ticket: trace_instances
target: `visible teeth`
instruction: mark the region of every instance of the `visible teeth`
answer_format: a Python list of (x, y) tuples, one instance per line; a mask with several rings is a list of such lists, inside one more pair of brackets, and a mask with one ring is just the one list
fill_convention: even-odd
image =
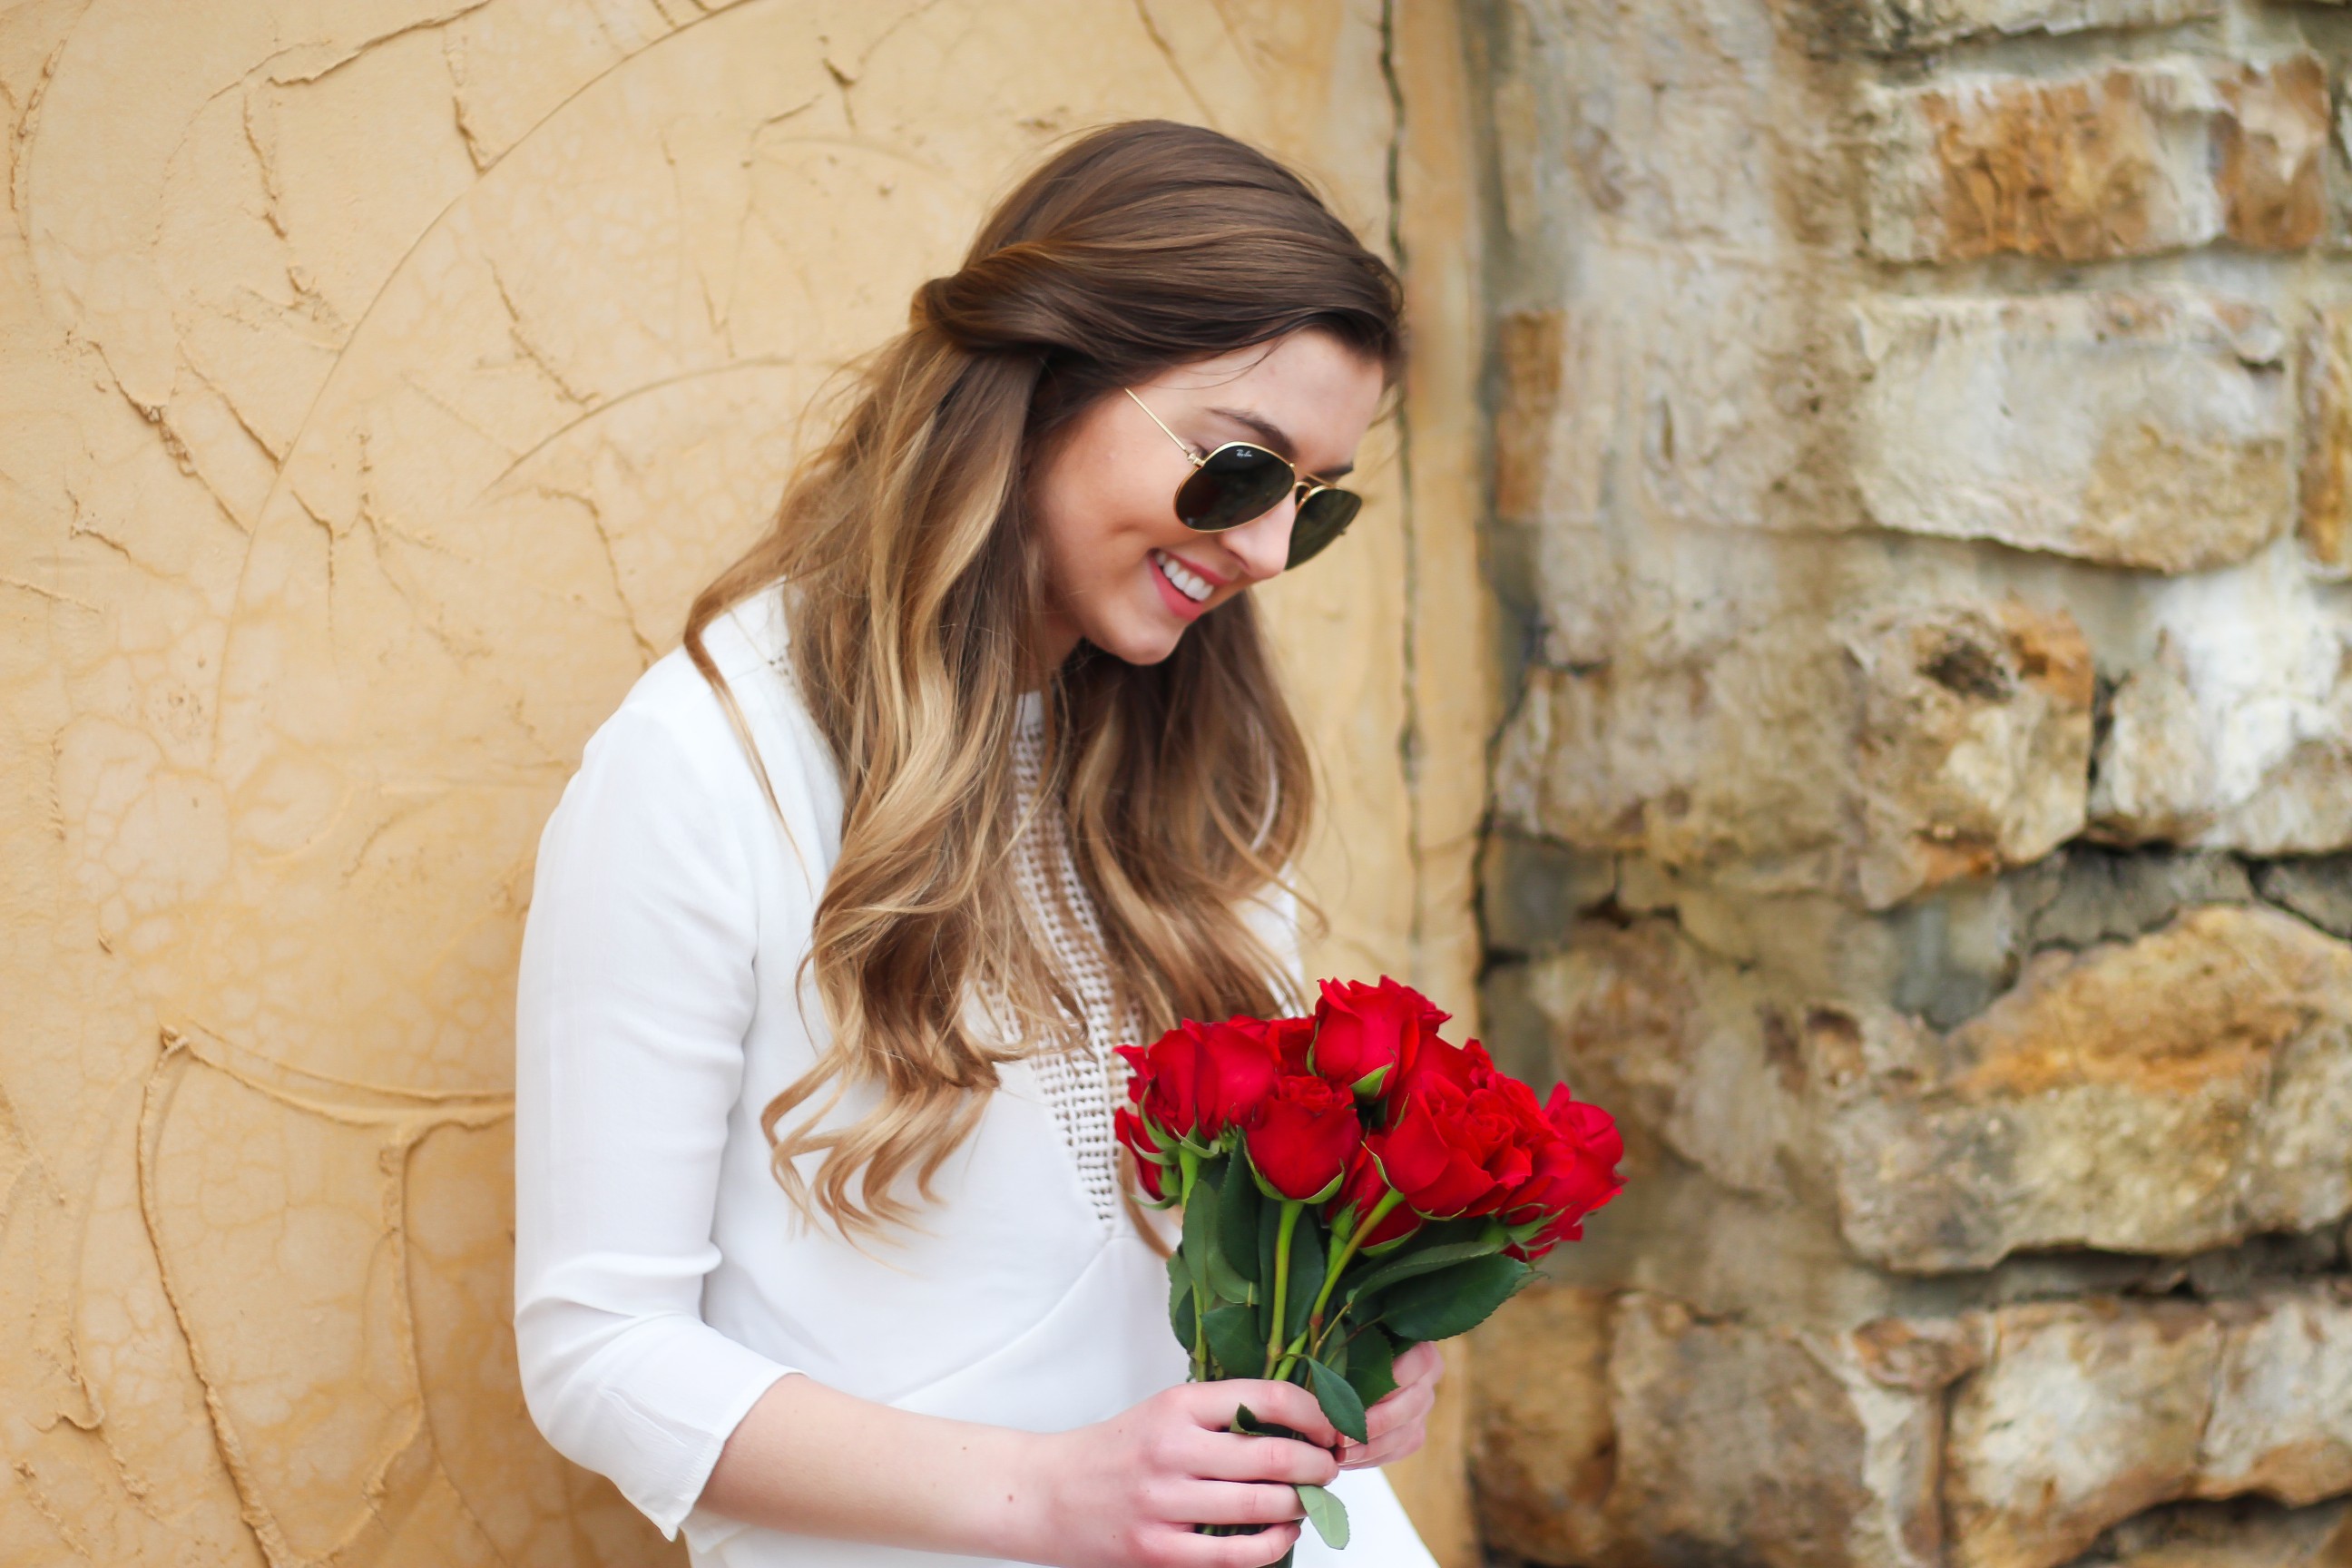
[(1164, 551), (1155, 550), (1153, 555), (1170, 580), (1190, 599), (1195, 602), (1205, 601), (1212, 590), (1212, 584), (1201, 576), (1185, 566), (1181, 561)]

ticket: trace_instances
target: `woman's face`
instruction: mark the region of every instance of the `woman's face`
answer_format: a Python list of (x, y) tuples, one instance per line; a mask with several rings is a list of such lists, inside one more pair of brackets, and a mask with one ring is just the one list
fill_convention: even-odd
[(1177, 520), (1173, 497), (1194, 466), (1151, 416), (1202, 454), (1227, 441), (1245, 441), (1279, 452), (1301, 471), (1335, 484), (1349, 470), (1383, 388), (1381, 367), (1321, 330), (1305, 329), (1267, 343), (1176, 367), (1131, 389), (1143, 405), (1119, 393), (1103, 397), (1076, 418), (1037, 477), (1032, 501), (1045, 548), (1047, 579), (1041, 652), (1057, 665), (1082, 638), (1129, 663), (1150, 664), (1166, 658), (1192, 621), (1284, 569), (1297, 502), (1288, 494), (1266, 514), (1220, 533), (1195, 532)]

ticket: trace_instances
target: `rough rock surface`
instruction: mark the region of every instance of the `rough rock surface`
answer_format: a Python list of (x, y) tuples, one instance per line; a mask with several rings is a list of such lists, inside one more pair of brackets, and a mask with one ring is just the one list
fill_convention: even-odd
[(2052, 1568), (2087, 1548), (2108, 1528), (2163, 1501), (2258, 1493), (2292, 1505), (2307, 1504), (2352, 1489), (2352, 1298), (2340, 1285), (2204, 1307), (2183, 1301), (2129, 1302), (2105, 1299), (2016, 1306), (1989, 1315), (1982, 1368), (1958, 1384), (1952, 1400), (1944, 1487), (1956, 1568)]
[(1858, 1568), (1868, 1563), (1927, 1568), (1938, 1562), (1939, 1520), (1935, 1486), (1942, 1389), (1973, 1365), (1974, 1342), (1955, 1325), (1874, 1322), (1850, 1333), (1809, 1334), (1704, 1317), (1671, 1299), (1639, 1291), (1619, 1295), (1538, 1284), (1480, 1329), (1474, 1351), (1474, 1480), (1488, 1543), (1536, 1563), (1612, 1568), (1729, 1554), (1772, 1568)]
[(1855, 10), (1861, 37), (1871, 47), (1886, 50), (1919, 49), (1990, 34), (2063, 33), (2084, 29), (2157, 25), (2211, 15), (2221, 10), (2220, 0), (1864, 0)]
[(1542, 1563), (1612, 1563), (1619, 1553), (1615, 1529), (1604, 1511), (1618, 1468), (1609, 1380), (1611, 1298), (1606, 1292), (1534, 1283), (1476, 1331), (1473, 1340), (1470, 1460), (1482, 1532), (1487, 1546)]
[(1942, 1037), (1887, 1009), (1839, 1004), (1702, 946), (1664, 919), (1581, 926), (1567, 951), (1529, 965), (1525, 994), (1548, 1028), (1558, 1072), (1594, 1097), (1613, 1097), (1639, 1130), (1737, 1191), (1832, 1203), (1849, 1246), (1878, 1265), (1916, 1274), (1983, 1268), (2016, 1252), (2070, 1247), (2183, 1256), (2268, 1232), (2305, 1232), (2352, 1213), (2352, 948), (2274, 909), (2220, 905), (2193, 908), (2145, 936), (2039, 953), (2012, 989), (1981, 1015)]
[(1870, 517), (1885, 526), (1919, 533), (1986, 540), (2106, 563), (2176, 574), (2242, 560), (2284, 529), (2291, 513), (2295, 461), (2283, 331), (2262, 305), (2186, 292), (1984, 300), (1879, 299), (1856, 309), (1865, 379), (1854, 418), (1854, 478)]
[(1947, 602), (1894, 609), (1840, 625), (1790, 612), (1724, 644), (1709, 634), (1685, 662), (1669, 643), (1595, 668), (1535, 669), (1497, 760), (1496, 795), (1502, 819), (1515, 828), (1591, 851), (1639, 851), (1664, 868), (1743, 867), (1751, 884), (1843, 889), (1878, 907), (1932, 886), (2039, 858), (2082, 827), (2094, 691), (2090, 653), (2071, 617), (2011, 602)]
[(2099, 752), (2089, 811), (2101, 834), (2115, 841), (2183, 844), (2265, 855), (2306, 855), (2337, 848), (2352, 837), (2352, 607), (2343, 603), (2343, 589), (2315, 584), (2299, 574), (2293, 547), (2282, 545), (2237, 570), (2168, 584), (2154, 596), (2147, 614), (2154, 651), (2116, 682)]
[(2201, 908), (2137, 942), (2037, 958), (2014, 991), (1944, 1042), (1935, 1071), (1915, 1083), (1886, 1076), (1855, 1080), (1827, 1123), (1843, 1229), (1858, 1250), (1894, 1268), (1925, 1270), (1982, 1267), (2015, 1250), (2080, 1245), (2128, 1252), (2188, 1253), (2263, 1231), (2308, 1229), (2352, 1209), (2352, 948), (2267, 909)]
[(2117, 1527), (2074, 1568), (2343, 1568), (2352, 1562), (2352, 1505), (2341, 1501), (2290, 1510), (2256, 1504), (2186, 1504), (2154, 1510)]
[(2291, 249), (2309, 245), (2322, 233), (2329, 110), (2326, 70), (2317, 58), (2302, 56), (2258, 67), (2184, 58), (2112, 67), (2092, 75), (2068, 78), (1965, 76), (1875, 95), (1865, 218), (1872, 252), (1889, 262), (1956, 261), (2004, 252), (2076, 261), (2196, 247), (2223, 238), (2249, 247)]

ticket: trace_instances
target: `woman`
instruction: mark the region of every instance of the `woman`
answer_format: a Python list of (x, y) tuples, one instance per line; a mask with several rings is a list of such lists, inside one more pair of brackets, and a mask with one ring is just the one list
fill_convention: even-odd
[[(1264, 1382), (1191, 1385), (1168, 1320), (1164, 1238), (1125, 1194), (1109, 1120), (1122, 1080), (1109, 1048), (1174, 1023), (1297, 1006), (1296, 901), (1282, 880), (1308, 822), (1308, 771), (1247, 590), (1328, 545), (1355, 510), (1338, 487), (1402, 358), (1397, 282), (1293, 174), (1214, 132), (1143, 121), (1090, 133), (1043, 165), (991, 216), (961, 270), (918, 290), (909, 329), (870, 362), (835, 437), (794, 476), (772, 532), (696, 601), (682, 649), (653, 666), (594, 737), (543, 835), (518, 994), (516, 1338), (530, 1415), (559, 1451), (604, 1474), (699, 1563), (872, 1565), (961, 1561), (1234, 1568), (1276, 1561), (1299, 1536), (1296, 1483), (1332, 1484), (1355, 1518), (1349, 1568), (1430, 1563), (1375, 1467), (1419, 1447), (1438, 1368), (1429, 1346), (1399, 1360), (1400, 1389), (1372, 1411), (1368, 1446), (1343, 1442), (1300, 1388)], [(1238, 1402), (1312, 1441), (1230, 1434)], [(1194, 1523), (1267, 1525), (1257, 1534), (1205, 1535)]]

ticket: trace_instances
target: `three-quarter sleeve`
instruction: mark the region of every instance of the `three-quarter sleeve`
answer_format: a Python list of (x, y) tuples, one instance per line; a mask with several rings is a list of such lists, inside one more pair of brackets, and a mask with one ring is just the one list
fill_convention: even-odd
[(712, 1328), (700, 1316), (703, 1279), (720, 1261), (711, 1227), (730, 1116), (743, 1080), (745, 1036), (755, 1006), (754, 955), (761, 915), (741, 800), (749, 772), (665, 709), (626, 705), (598, 731), (542, 834), (521, 955), (517, 1005), (515, 1334), (523, 1391), (531, 1418), (558, 1452), (608, 1479), (671, 1540), (695, 1503), (729, 1434), (774, 1380), (793, 1371)]

